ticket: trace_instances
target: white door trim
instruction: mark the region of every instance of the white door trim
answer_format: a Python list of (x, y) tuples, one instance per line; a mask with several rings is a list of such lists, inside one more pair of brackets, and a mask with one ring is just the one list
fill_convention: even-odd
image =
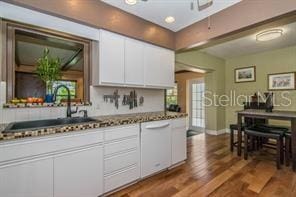
[(189, 80), (189, 129), (205, 132), (206, 131), (205, 128), (201, 127), (196, 127), (192, 126), (192, 84), (196, 82), (199, 83), (204, 83), (204, 77), (200, 77), (202, 78), (198, 78)]

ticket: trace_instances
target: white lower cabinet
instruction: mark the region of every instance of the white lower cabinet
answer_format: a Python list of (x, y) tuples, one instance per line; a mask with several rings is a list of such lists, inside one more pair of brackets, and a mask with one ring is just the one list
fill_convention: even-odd
[(180, 119), (178, 119), (172, 120), (172, 165), (179, 163), (187, 159), (187, 145), (186, 126), (186, 119), (184, 118)]
[(97, 197), (103, 193), (103, 166), (102, 162), (103, 158), (103, 147), (99, 145), (63, 154), (59, 155), (54, 158), (54, 196), (57, 197)]
[(140, 134), (140, 124), (127, 125), (102, 129), (79, 132), (71, 134), (50, 136), (37, 139), (32, 139), (0, 144), (0, 151), (1, 155), (0, 164), (0, 196), (11, 197), (96, 197), (105, 193), (109, 193), (121, 187), (153, 174), (169, 167), (186, 159), (186, 143), (185, 118), (172, 120), (154, 121), (141, 124), (141, 137)]
[(172, 165), (176, 164), (185, 160), (186, 160), (187, 156), (186, 141), (186, 130), (181, 128), (177, 128), (172, 130)]
[(0, 196), (7, 197), (53, 197), (53, 159), (51, 158), (42, 159), (38, 159), (23, 161), (25, 162), (14, 163), (10, 165), (0, 167)]
[(139, 179), (140, 177), (140, 147), (139, 143), (140, 139), (139, 130), (140, 132), (139, 124), (134, 124), (136, 125), (115, 127), (110, 129), (105, 130), (104, 160), (104, 192), (106, 193), (116, 189)]
[(135, 165), (129, 167), (116, 172), (116, 173), (111, 174), (104, 177), (104, 186), (105, 192), (108, 192), (120, 187), (121, 187), (138, 179), (139, 179), (140, 176), (139, 171), (139, 167), (136, 163)]
[(126, 153), (124, 153), (108, 158), (106, 158), (104, 162), (105, 170), (105, 174), (109, 174), (118, 170), (123, 169), (127, 167), (131, 166), (135, 164), (138, 164), (139, 160), (139, 154), (138, 150), (133, 150), (135, 151), (130, 151)]
[(97, 197), (103, 193), (103, 131), (94, 129), (93, 130), (55, 135), (36, 138), (30, 138), (17, 141), (17, 140), (5, 143), (0, 143), (0, 151), (1, 155), (0, 164), (0, 196), (7, 197)]
[[(121, 152), (127, 150), (134, 150), (139, 148), (139, 136), (136, 136), (125, 140), (115, 141), (117, 142), (109, 143), (105, 144), (104, 151), (105, 158), (110, 156), (115, 155), (119, 152)], [(139, 133), (139, 132), (140, 131), (136, 132)]]

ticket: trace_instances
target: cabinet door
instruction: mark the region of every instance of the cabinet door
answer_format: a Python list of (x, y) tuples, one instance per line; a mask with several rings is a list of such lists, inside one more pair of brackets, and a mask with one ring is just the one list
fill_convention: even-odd
[(127, 84), (139, 86), (143, 86), (144, 84), (144, 61), (143, 57), (144, 49), (144, 45), (142, 42), (135, 40), (126, 38), (125, 41), (125, 83)]
[(145, 80), (145, 84), (146, 86), (157, 87), (165, 88), (174, 86), (174, 52), (166, 49), (151, 45), (147, 44), (146, 44), (144, 48), (144, 56)]
[(75, 151), (58, 156), (54, 158), (54, 197), (82, 197), (95, 197), (101, 195), (103, 191), (103, 154), (101, 145), (89, 148)]
[(99, 72), (100, 80), (101, 84), (124, 84), (124, 37), (121, 36), (110, 32), (104, 31), (102, 29), (101, 33), (100, 46), (100, 52), (99, 61), (100, 63), (99, 68), (100, 66)]
[(11, 197), (19, 197), (23, 196), (30, 197), (53, 197), (53, 161), (52, 157), (47, 159), (35, 160), (29, 161), (25, 161), (21, 163), (17, 163), (10, 166), (0, 167), (0, 196)]
[(159, 68), (161, 75), (160, 80), (162, 85), (166, 87), (174, 87), (175, 79), (174, 80), (175, 72), (174, 74), (175, 68), (175, 56), (174, 51), (169, 50), (167, 49), (161, 48), (160, 51), (160, 63)]
[(187, 148), (186, 139), (186, 129), (185, 127), (183, 128), (174, 128), (172, 131), (172, 164), (176, 164), (180, 162), (185, 160), (187, 157), (187, 151), (186, 146)]
[(156, 122), (146, 123), (142, 125), (141, 136), (141, 176), (142, 178), (167, 168), (171, 165), (171, 129), (169, 121), (154, 121)]
[(159, 63), (159, 55), (160, 51), (157, 47), (152, 45), (146, 44), (144, 48), (144, 73), (145, 85), (148, 86), (160, 86), (161, 84), (160, 78)]

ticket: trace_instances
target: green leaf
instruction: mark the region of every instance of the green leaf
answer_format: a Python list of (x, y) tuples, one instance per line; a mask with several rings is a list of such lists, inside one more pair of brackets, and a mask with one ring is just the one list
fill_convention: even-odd
[(45, 48), (43, 52), (43, 56), (37, 60), (37, 65), (36, 72), (40, 79), (47, 84), (47, 89), (52, 89), (52, 86), (53, 82), (59, 80), (61, 77), (61, 63), (60, 58), (57, 57), (55, 58), (50, 57), (49, 53), (50, 53), (49, 49), (47, 48)]

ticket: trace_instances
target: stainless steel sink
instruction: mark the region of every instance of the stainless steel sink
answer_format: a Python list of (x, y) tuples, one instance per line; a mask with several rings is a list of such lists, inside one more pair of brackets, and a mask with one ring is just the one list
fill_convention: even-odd
[(73, 124), (85, 123), (92, 122), (100, 122), (97, 120), (92, 118), (86, 117), (74, 117), (70, 118), (53, 119), (41, 120), (31, 121), (17, 122), (11, 123), (7, 126), (3, 132), (4, 133), (18, 132), (20, 131), (34, 129), (41, 128), (45, 128), (59, 126)]

